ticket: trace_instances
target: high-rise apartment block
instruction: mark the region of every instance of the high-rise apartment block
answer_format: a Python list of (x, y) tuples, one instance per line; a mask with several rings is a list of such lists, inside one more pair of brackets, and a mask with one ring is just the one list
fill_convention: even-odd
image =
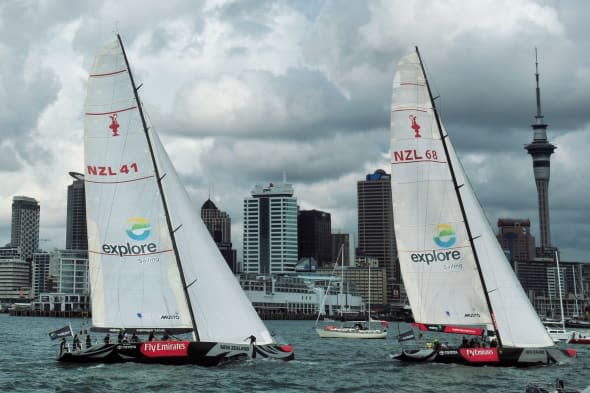
[(266, 188), (257, 184), (251, 192), (251, 197), (244, 198), (243, 258), (243, 270), (247, 273), (274, 274), (294, 271), (298, 258), (297, 209), (297, 198), (293, 196), (294, 192), (292, 185), (284, 182), (276, 185), (270, 183)]
[(0, 247), (0, 302), (4, 304), (25, 301), (30, 297), (30, 263), (23, 260), (18, 247), (8, 247)]
[(227, 213), (218, 209), (214, 202), (209, 199), (201, 206), (201, 217), (216, 244), (229, 266), (233, 273), (237, 273), (237, 266), (236, 253), (235, 249), (232, 249), (231, 236), (231, 219)]
[(86, 217), (85, 194), (84, 175), (76, 172), (69, 173), (74, 179), (73, 183), (68, 186), (67, 195), (67, 212), (66, 235), (66, 249), (75, 250), (88, 250), (87, 229)]
[(11, 247), (19, 247), (22, 259), (29, 262), (32, 259), (33, 253), (37, 252), (39, 244), (39, 231), (40, 209), (38, 201), (33, 198), (22, 196), (13, 196), (12, 213), (11, 242)]
[(357, 182), (358, 235), (358, 244), (359, 256), (376, 257), (379, 261), (379, 267), (385, 268), (387, 279), (387, 301), (391, 303), (396, 300), (392, 295), (400, 294), (399, 287), (401, 280), (399, 273), (399, 262), (397, 258), (397, 253), (394, 229), (392, 205), (391, 176), (379, 168), (374, 173), (366, 175), (366, 180)]
[(331, 217), (330, 213), (317, 210), (299, 210), (298, 215), (298, 248), (299, 258), (313, 257), (318, 263), (320, 267), (332, 261), (331, 238)]

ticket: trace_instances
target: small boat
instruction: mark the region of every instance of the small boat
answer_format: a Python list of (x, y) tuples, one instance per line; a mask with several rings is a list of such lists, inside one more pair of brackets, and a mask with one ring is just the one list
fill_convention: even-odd
[[(321, 315), (322, 309), (330, 289), (331, 279), (325, 293), (315, 325), (315, 329), (320, 338), (337, 338), (360, 339), (385, 339), (388, 333), (387, 329), (390, 324), (386, 321), (379, 321), (371, 318), (370, 304), (371, 280), (370, 267), (369, 265), (368, 294), (368, 319), (361, 321), (354, 321), (344, 322), (340, 325), (331, 323), (322, 327), (318, 325)], [(341, 263), (341, 267), (343, 270), (343, 246), (341, 246), (339, 255)], [(344, 277), (343, 272), (341, 275), (340, 290), (343, 291), (343, 284), (342, 277)], [(334, 271), (338, 266), (338, 260), (334, 267)], [(342, 307), (340, 307), (341, 316), (343, 318)], [(374, 328), (375, 325), (379, 326), (380, 324), (382, 328)], [(332, 276), (335, 276), (333, 271)]]
[(572, 334), (567, 341), (570, 344), (581, 344), (590, 345), (590, 335), (582, 334), (578, 332), (573, 332)]
[[(231, 361), (258, 358), (294, 360), (293, 346), (277, 342), (261, 320), (222, 256), (182, 184), (157, 134), (146, 115), (129, 64), (121, 38), (118, 34), (117, 40), (103, 48), (97, 55), (89, 77), (85, 116), (85, 183), (92, 312), (92, 332), (119, 333), (123, 338), (113, 343), (106, 336), (103, 344), (61, 352), (58, 361), (76, 363), (99, 362), (105, 363), (126, 362), (175, 364), (219, 365)], [(139, 340), (135, 335), (150, 334), (149, 340)], [(160, 339), (151, 338), (156, 334), (163, 334)], [(130, 340), (125, 338), (126, 333), (134, 335)]]
[(555, 343), (568, 341), (571, 337), (572, 336), (572, 332), (566, 330), (566, 329), (559, 327), (547, 326), (546, 324), (546, 329), (549, 335)]
[[(468, 179), (447, 132), (441, 122), (419, 52), (416, 50), (400, 59), (393, 83), (391, 126), (391, 173), (394, 226), (401, 272), (415, 321), (414, 328), (432, 333), (464, 335), (462, 346), (445, 346), (431, 343), (424, 348), (402, 346), (401, 351), (393, 356), (397, 360), (408, 362), (456, 363), (473, 366), (535, 366), (558, 363), (575, 356), (575, 350), (557, 348), (536, 313), (502, 250)], [(466, 336), (471, 336), (475, 340), (467, 340)]]
[(344, 323), (340, 326), (330, 324), (321, 328), (316, 328), (316, 331), (321, 338), (339, 338), (362, 339), (383, 339), (387, 337), (387, 330), (385, 326), (383, 329), (374, 329), (369, 327), (367, 321), (349, 321), (351, 322)]

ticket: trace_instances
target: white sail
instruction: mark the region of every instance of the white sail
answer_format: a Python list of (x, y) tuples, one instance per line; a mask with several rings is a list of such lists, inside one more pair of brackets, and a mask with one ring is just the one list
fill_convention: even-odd
[(152, 163), (126, 65), (118, 42), (114, 42), (98, 53), (89, 78), (85, 112), (85, 181), (93, 324), (94, 328), (166, 328), (172, 330), (193, 330), (183, 292)]
[(400, 59), (393, 83), (391, 126), (391, 175), (395, 233), (401, 270), (415, 320), (422, 323), (460, 325), (479, 325), (491, 323), (491, 319), (452, 179), (423, 73), (416, 52)]
[[(116, 41), (99, 53), (90, 76), (86, 110), (86, 132), (85, 137), (87, 210), (93, 311), (93, 325), (98, 328), (158, 328), (173, 331), (195, 331), (199, 340), (243, 344), (249, 335), (255, 335), (258, 345), (275, 342), (231, 272), (182, 185), (172, 164), (156, 133), (146, 118), (150, 138), (148, 142), (121, 47)], [(160, 176), (164, 199), (160, 195), (156, 174)], [(166, 217), (164, 200), (168, 210), (169, 224)], [(174, 237), (178, 258), (175, 252), (171, 230)], [(193, 323), (189, 307), (193, 307)], [(188, 288), (184, 291), (182, 278)]]
[(554, 344), (525, 293), (488, 222), (486, 217), (449, 139), (447, 138), (449, 153), (458, 184), (464, 184), (459, 190), (470, 226), (483, 277), (485, 282), (497, 327), (500, 334), (503, 346), (524, 348), (531, 347), (546, 347)]
[(195, 204), (191, 200), (181, 183), (157, 135), (150, 129), (150, 138), (154, 147), (158, 165), (168, 206), (173, 228), (178, 228), (175, 235), (192, 308), (196, 319), (197, 330), (201, 341), (215, 341), (227, 343), (244, 343), (247, 337), (254, 334), (257, 344), (267, 344), (275, 342), (240, 286), (238, 280), (232, 273), (195, 208)]
[[(459, 190), (481, 270), (481, 276), (476, 262), (444, 149), (426, 81), (417, 52), (401, 58), (394, 80), (391, 129), (392, 189), (396, 238), (402, 274), (416, 321), (437, 324), (484, 324), (490, 327), (494, 322), (504, 346), (525, 347), (542, 347), (552, 345), (552, 341), (545, 331), (503, 253), (467, 178), (444, 128), (442, 132), (445, 138), (448, 154)], [(482, 278), (487, 288), (491, 312), (486, 300)]]

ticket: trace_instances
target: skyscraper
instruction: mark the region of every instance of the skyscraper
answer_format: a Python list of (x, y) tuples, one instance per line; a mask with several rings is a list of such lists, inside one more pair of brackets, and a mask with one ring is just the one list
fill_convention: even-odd
[(379, 266), (386, 268), (387, 284), (387, 301), (391, 302), (395, 293), (399, 294), (399, 285), (401, 281), (399, 274), (399, 262), (397, 258), (397, 253), (393, 222), (391, 183), (391, 176), (381, 169), (377, 169), (373, 174), (366, 175), (366, 180), (357, 182), (358, 235), (358, 247), (360, 256), (378, 258)]
[(13, 196), (12, 213), (11, 242), (11, 247), (20, 247), (22, 260), (30, 261), (34, 253), (38, 250), (39, 242), (39, 231), (40, 209), (38, 201), (33, 198), (22, 196)]
[(308, 257), (313, 257), (321, 266), (326, 263), (332, 262), (331, 237), (331, 217), (330, 213), (317, 210), (300, 210), (298, 213), (298, 242), (299, 258)]
[(67, 197), (67, 213), (66, 236), (66, 249), (81, 250), (88, 250), (87, 229), (86, 218), (85, 197), (84, 175), (76, 172), (69, 173), (74, 179), (72, 184), (68, 186)]
[(275, 186), (272, 182), (266, 188), (257, 184), (251, 192), (251, 197), (244, 199), (243, 259), (244, 272), (266, 274), (281, 273), (294, 271), (298, 258), (297, 213), (297, 198), (293, 196), (294, 192), (292, 185), (284, 182)]
[(237, 273), (237, 265), (235, 249), (232, 249), (231, 236), (231, 219), (227, 213), (219, 210), (215, 204), (209, 199), (201, 206), (201, 218), (208, 229), (217, 246), (228, 264), (233, 273)]
[(538, 66), (537, 57), (536, 58), (536, 71), (535, 75), (536, 79), (536, 99), (537, 113), (535, 117), (535, 122), (532, 126), (534, 133), (532, 142), (525, 147), (527, 151), (532, 157), (534, 174), (538, 196), (539, 221), (540, 235), (540, 256), (552, 256), (549, 210), (548, 188), (550, 176), (550, 156), (555, 151), (556, 146), (548, 142), (547, 137), (547, 124), (544, 123), (541, 107)]
[(50, 277), (50, 254), (46, 252), (37, 252), (33, 254), (33, 258), (31, 270), (32, 270), (31, 295), (34, 298), (38, 298), (39, 294), (42, 293), (49, 292), (51, 288), (49, 279)]

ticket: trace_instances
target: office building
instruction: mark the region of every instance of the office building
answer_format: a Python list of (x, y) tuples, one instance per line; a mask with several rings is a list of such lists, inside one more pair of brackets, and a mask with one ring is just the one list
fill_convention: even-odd
[(266, 188), (257, 184), (251, 192), (251, 197), (244, 198), (243, 257), (243, 268), (245, 273), (273, 274), (278, 273), (293, 272), (298, 261), (297, 207), (297, 202), (292, 185), (284, 182), (276, 185), (270, 183)]
[(299, 258), (306, 258), (313, 257), (318, 263), (320, 267), (332, 262), (331, 221), (331, 217), (330, 213), (317, 210), (299, 210), (298, 215), (298, 250)]
[(356, 258), (355, 250), (354, 235), (351, 233), (331, 233), (331, 254), (332, 262), (337, 263), (341, 263), (340, 257), (341, 249), (343, 253), (343, 260), (345, 266), (355, 266), (355, 256)]
[(208, 199), (201, 207), (201, 217), (221, 253), (226, 261), (232, 272), (237, 273), (237, 262), (235, 249), (232, 249), (231, 236), (231, 219), (227, 213), (219, 210), (212, 200)]
[[(366, 175), (366, 180), (357, 182), (358, 235), (358, 256), (376, 257), (379, 262), (379, 267), (385, 268), (387, 280), (387, 303), (400, 303), (401, 293), (400, 289), (401, 279), (399, 272), (399, 262), (397, 258), (397, 254), (393, 222), (391, 183), (391, 176), (379, 168), (374, 173)], [(393, 294), (398, 295), (395, 299)]]
[(497, 237), (502, 247), (507, 253), (512, 264), (513, 264), (513, 261), (520, 261), (525, 262), (534, 259), (536, 255), (535, 246), (535, 238), (532, 236), (530, 231), (531, 227), (530, 220), (526, 219), (498, 219), (497, 223), (499, 230)]
[(52, 286), (53, 280), (51, 279), (50, 268), (50, 254), (46, 252), (38, 252), (33, 254), (32, 266), (31, 293), (32, 298), (37, 299), (40, 293), (45, 292), (49, 292), (53, 290)]
[(14, 196), (12, 206), (11, 247), (16, 247), (20, 248), (21, 256), (23, 260), (28, 261), (32, 259), (33, 253), (37, 252), (39, 244), (39, 231), (40, 209), (38, 201), (33, 198), (22, 196)]
[(74, 180), (68, 187), (67, 194), (67, 211), (66, 234), (66, 249), (73, 250), (88, 250), (87, 229), (86, 217), (85, 194), (84, 175), (76, 172), (69, 172)]

